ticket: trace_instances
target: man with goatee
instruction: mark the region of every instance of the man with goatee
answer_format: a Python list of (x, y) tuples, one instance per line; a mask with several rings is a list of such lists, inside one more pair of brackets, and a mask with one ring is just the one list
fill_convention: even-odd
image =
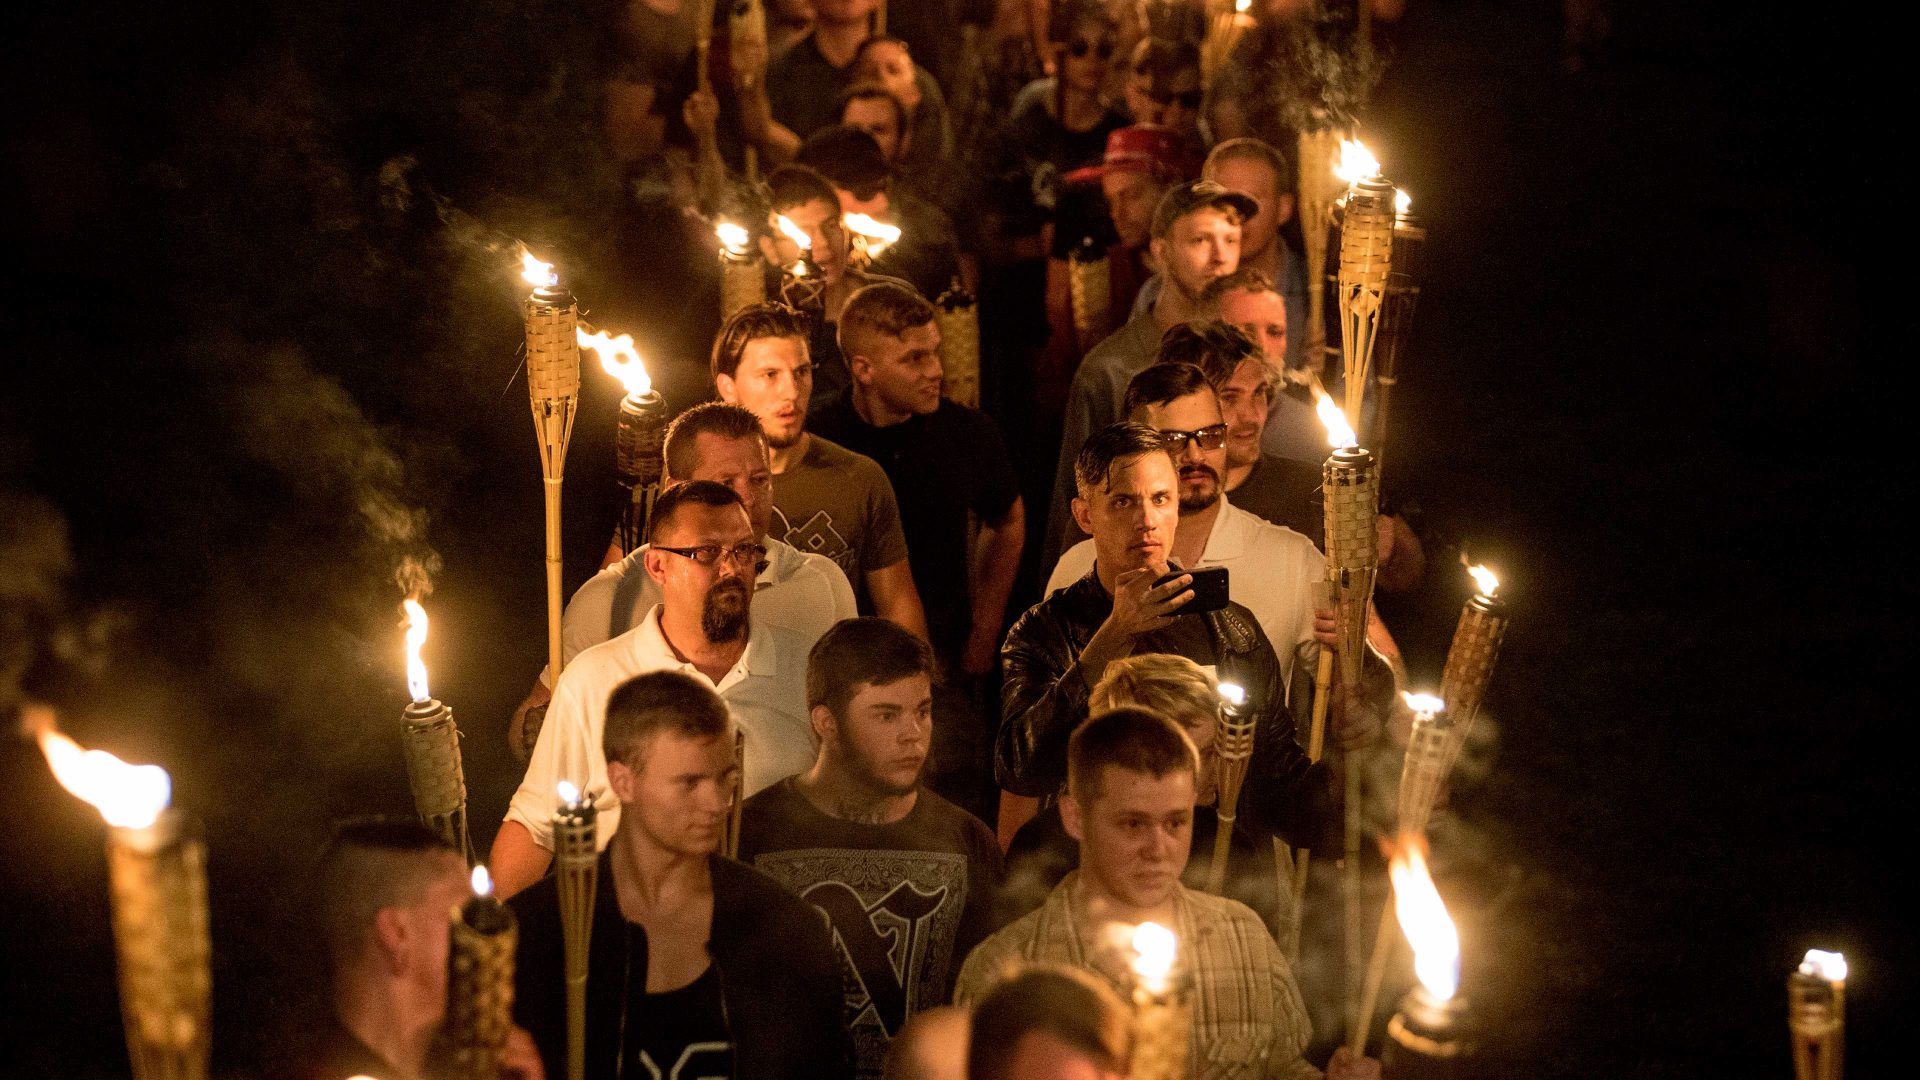
[(690, 481), (661, 493), (649, 521), (645, 571), (660, 587), (663, 598), (634, 629), (582, 652), (563, 672), (527, 770), (492, 849), (490, 861), (501, 896), (509, 896), (541, 878), (552, 858), (551, 818), (559, 779), (578, 785), (600, 807), (602, 847), (617, 826), (622, 806), (610, 788), (602, 741), (609, 693), (630, 678), (655, 671), (680, 671), (711, 685), (732, 711), (745, 735), (745, 792), (752, 793), (811, 764), (816, 748), (804, 695), (807, 642), (798, 632), (755, 619), (751, 612), (752, 584), (767, 554), (737, 493), (716, 481)]

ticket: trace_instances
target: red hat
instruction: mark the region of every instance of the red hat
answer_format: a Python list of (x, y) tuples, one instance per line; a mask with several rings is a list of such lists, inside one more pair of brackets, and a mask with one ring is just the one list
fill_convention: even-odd
[(1094, 183), (1109, 173), (1121, 171), (1156, 172), (1171, 180), (1185, 179), (1198, 174), (1198, 164), (1179, 133), (1170, 128), (1153, 125), (1139, 124), (1115, 130), (1109, 134), (1102, 164), (1075, 170), (1066, 174), (1064, 180), (1069, 183)]

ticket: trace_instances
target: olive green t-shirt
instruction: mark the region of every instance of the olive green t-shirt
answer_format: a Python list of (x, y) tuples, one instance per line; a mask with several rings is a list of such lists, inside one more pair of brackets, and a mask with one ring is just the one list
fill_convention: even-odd
[(884, 471), (875, 461), (816, 435), (809, 435), (809, 446), (801, 460), (773, 478), (774, 514), (767, 534), (805, 552), (829, 557), (846, 573), (863, 615), (874, 612), (863, 573), (890, 567), (907, 558), (908, 553), (895, 494)]

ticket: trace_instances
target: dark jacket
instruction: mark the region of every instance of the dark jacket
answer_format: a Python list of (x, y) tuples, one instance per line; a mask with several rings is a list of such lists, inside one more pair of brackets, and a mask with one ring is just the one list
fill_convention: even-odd
[[(721, 856), (710, 857), (715, 904), (708, 948), (720, 973), (723, 1000), (732, 1037), (736, 1080), (805, 1080), (847, 1077), (851, 1072), (851, 1045), (842, 1021), (843, 990), (839, 966), (823, 920), (814, 909), (759, 871)], [(556, 877), (550, 876), (510, 902), (520, 923), (514, 1009), (515, 1019), (534, 1036), (549, 1077), (565, 1077), (566, 1041), (564, 958)], [(620, 1033), (630, 970), (644, 972), (648, 961), (646, 931), (621, 916), (608, 856), (603, 853), (599, 865), (588, 978), (586, 1072), (588, 1080), (613, 1080), (618, 1074)]]
[[(1218, 679), (1241, 684), (1258, 712), (1255, 744), (1240, 804), (1243, 825), (1255, 834), (1281, 835), (1294, 845), (1326, 850), (1338, 846), (1336, 806), (1328, 767), (1310, 763), (1295, 737), (1295, 723), (1286, 704), (1280, 668), (1272, 648), (1251, 612), (1232, 602), (1221, 611), (1175, 618), (1169, 626), (1138, 638), (1133, 653), (1174, 653), (1215, 669)], [(1054, 795), (1065, 783), (1068, 737), (1087, 716), (1090, 691), (1078, 659), (1111, 610), (1112, 598), (1092, 572), (1029, 609), (1014, 625), (1003, 647), (1002, 719), (995, 749), (996, 774), (1001, 786), (1014, 793), (1042, 797)]]

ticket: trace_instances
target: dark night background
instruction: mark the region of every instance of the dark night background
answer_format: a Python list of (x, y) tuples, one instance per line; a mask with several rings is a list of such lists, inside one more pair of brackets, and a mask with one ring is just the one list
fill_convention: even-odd
[[(1881, 100), (1850, 37), (1877, 37), (1873, 20), (1808, 9), (1770, 23), (1752, 9), (1620, 2), (1610, 56), (1589, 75), (1562, 74), (1555, 4), (1414, 0), (1364, 124), (1369, 142), (1430, 224), (1431, 269), (1399, 398), (1390, 470), (1506, 579), (1515, 619), (1488, 709), (1502, 736), (1493, 772), (1456, 796), (1461, 874), (1441, 881), (1465, 933), (1465, 987), (1488, 1019), (1486, 1076), (1789, 1076), (1782, 978), (1807, 947), (1842, 948), (1851, 959), (1849, 1064), (1855, 1076), (1892, 1075), (1917, 950), (1889, 868), (1912, 849), (1906, 695), (1913, 579), (1895, 509), (1906, 501), (1898, 393), (1869, 362), (1868, 306), (1899, 302), (1864, 257), (1896, 225), (1901, 191), (1860, 136)], [(396, 734), (403, 695), (393, 569), (406, 557), (434, 559), (432, 683), (462, 721), (476, 842), (485, 849), (517, 777), (499, 733), (544, 655), (538, 469), (518, 356), (520, 286), (498, 236), (548, 251), (601, 324), (635, 333), (676, 405), (699, 395), (715, 284), (673, 271), (694, 256), (682, 229), (619, 203), (593, 141), (594, 4), (304, 2), (163, 6), (88, 0), (0, 14), (4, 45), (7, 360), (0, 362), (1, 659), (42, 654), (27, 677), (81, 742), (166, 766), (211, 841), (218, 1069), (245, 1076), (281, 1037), (278, 1019), (312, 990), (312, 944), (302, 935), (300, 877), (334, 816), (411, 809)], [(59, 790), (27, 741), (0, 752), (7, 827), (0, 835), (0, 1075), (124, 1076), (97, 815)], [(568, 470), (569, 588), (583, 578), (612, 524), (611, 381), (590, 366)], [(1444, 597), (1439, 621), (1406, 628), (1415, 671), (1434, 679), (1458, 597)], [(66, 546), (74, 568), (63, 600), (44, 587)]]

